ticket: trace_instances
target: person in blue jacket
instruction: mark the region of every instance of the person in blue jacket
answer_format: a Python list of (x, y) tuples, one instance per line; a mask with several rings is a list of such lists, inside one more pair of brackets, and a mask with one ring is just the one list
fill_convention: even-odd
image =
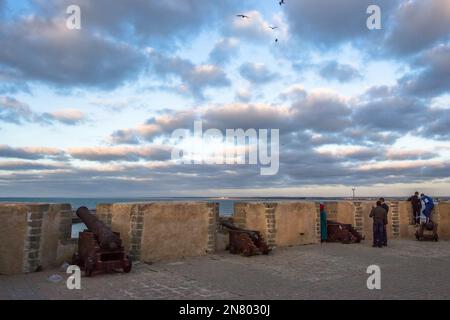
[(432, 198), (422, 193), (421, 195), (421, 199), (424, 204), (423, 214), (427, 219), (427, 223), (430, 218), (431, 213), (434, 207), (434, 203)]

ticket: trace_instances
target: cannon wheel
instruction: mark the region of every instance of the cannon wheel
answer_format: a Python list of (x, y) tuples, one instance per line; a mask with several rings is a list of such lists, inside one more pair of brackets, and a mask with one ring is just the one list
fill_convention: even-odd
[(79, 253), (74, 253), (72, 257), (72, 265), (76, 265), (79, 266), (80, 262), (80, 258), (78, 254)]
[(92, 260), (91, 258), (88, 258), (85, 263), (84, 267), (85, 271), (85, 275), (88, 277), (91, 277), (94, 269), (95, 268), (95, 264)]
[(259, 245), (259, 249), (263, 255), (267, 255), (269, 252), (270, 251), (268, 245), (266, 243), (262, 243)]
[(243, 243), (243, 247), (242, 254), (247, 257), (254, 255), (257, 251), (258, 250), (251, 239), (248, 234), (243, 234), (241, 240)]
[(93, 268), (88, 266), (86, 266), (85, 269), (85, 274), (87, 277), (91, 277), (93, 272)]
[(132, 267), (132, 261), (128, 255), (126, 258), (126, 262), (124, 262), (123, 270), (125, 273), (129, 273), (131, 271)]

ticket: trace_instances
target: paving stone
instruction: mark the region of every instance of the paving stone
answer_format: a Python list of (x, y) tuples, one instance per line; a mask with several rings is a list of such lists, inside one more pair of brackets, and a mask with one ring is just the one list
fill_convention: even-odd
[[(226, 252), (199, 257), (186, 258), (179, 261), (161, 262), (150, 265), (139, 263), (135, 264), (131, 273), (127, 274), (119, 273), (95, 276), (90, 278), (82, 277), (81, 282), (82, 290), (70, 290), (65, 286), (68, 275), (56, 269), (33, 273), (8, 276), (0, 274), (0, 299), (188, 299), (450, 299), (450, 242), (420, 242), (412, 240), (390, 240), (387, 248), (371, 248), (371, 243), (366, 241), (361, 244), (344, 244), (330, 243), (283, 248), (277, 248), (268, 256), (245, 257), (238, 255), (231, 255)], [(366, 286), (367, 276), (367, 267), (373, 263), (381, 267), (381, 290), (369, 290)], [(63, 281), (54, 284), (46, 279), (53, 274), (58, 274), (64, 277)]]

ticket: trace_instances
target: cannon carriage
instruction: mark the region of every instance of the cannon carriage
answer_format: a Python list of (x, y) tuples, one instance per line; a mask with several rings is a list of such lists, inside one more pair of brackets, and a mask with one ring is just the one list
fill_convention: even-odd
[(132, 267), (132, 261), (126, 254), (118, 232), (114, 232), (106, 226), (103, 222), (99, 220), (85, 207), (80, 207), (76, 212), (77, 216), (83, 221), (88, 228), (79, 234), (78, 245), (78, 252), (73, 255), (73, 264), (77, 265), (85, 272), (86, 276), (91, 276), (98, 273), (107, 273), (121, 270), (126, 273), (130, 272)]
[(258, 254), (262, 254), (267, 255), (270, 251), (270, 249), (264, 240), (260, 232), (253, 230), (249, 230), (236, 227), (233, 223), (226, 221), (222, 221), (221, 224), (224, 229), (228, 231), (229, 235), (229, 244), (228, 248), (230, 253), (235, 254), (241, 253), (245, 256), (250, 256)]

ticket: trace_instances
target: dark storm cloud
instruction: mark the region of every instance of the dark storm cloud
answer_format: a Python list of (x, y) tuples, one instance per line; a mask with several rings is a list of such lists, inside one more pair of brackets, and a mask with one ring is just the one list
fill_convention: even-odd
[(275, 80), (278, 76), (278, 74), (269, 70), (264, 64), (252, 63), (248, 62), (241, 65), (239, 69), (240, 75), (247, 80), (255, 84), (263, 84)]
[(324, 79), (328, 79), (337, 80), (341, 82), (347, 82), (358, 79), (362, 79), (362, 74), (358, 70), (352, 66), (347, 64), (341, 64), (335, 61), (327, 61), (321, 68), (319, 72)]

